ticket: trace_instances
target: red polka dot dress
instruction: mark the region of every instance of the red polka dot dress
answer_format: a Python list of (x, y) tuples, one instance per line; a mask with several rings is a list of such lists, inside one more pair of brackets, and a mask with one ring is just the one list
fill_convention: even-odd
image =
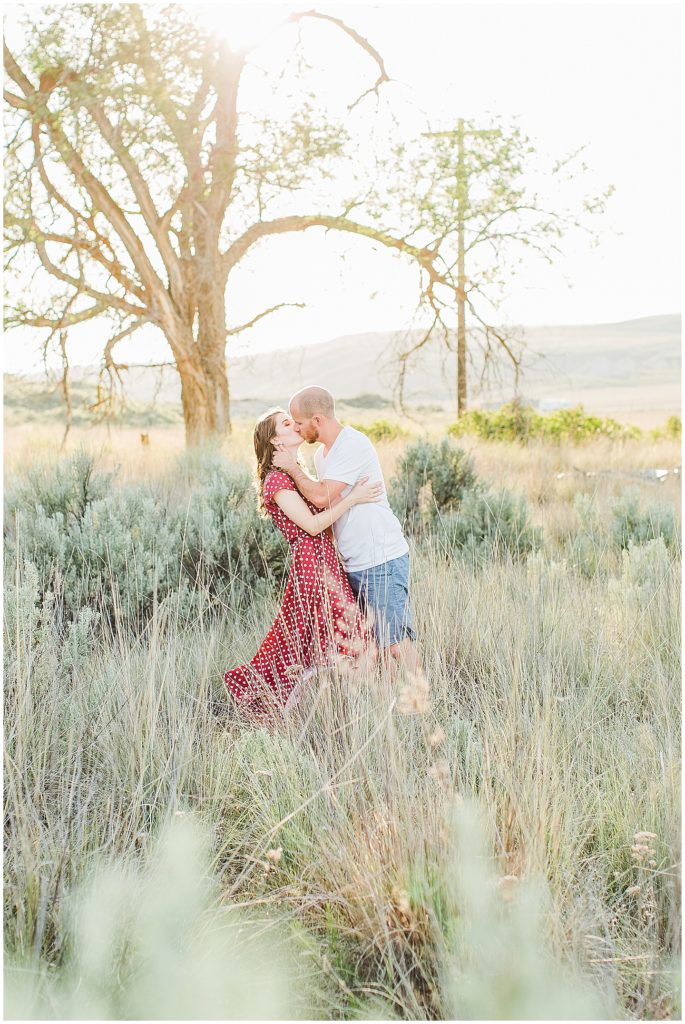
[[(330, 664), (336, 655), (356, 656), (370, 640), (366, 625), (330, 537), (324, 532), (313, 538), (291, 520), (272, 499), (280, 490), (297, 490), (287, 473), (272, 470), (263, 483), (264, 508), (291, 545), (292, 559), (282, 605), (272, 626), (251, 662), (226, 672), (224, 678), (229, 691), (247, 711), (261, 713), (271, 706), (284, 704), (293, 688), (309, 668)], [(303, 498), (313, 514), (321, 511)]]

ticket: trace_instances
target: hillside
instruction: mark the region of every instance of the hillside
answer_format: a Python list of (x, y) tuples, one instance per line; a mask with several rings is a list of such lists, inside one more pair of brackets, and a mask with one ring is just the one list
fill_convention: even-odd
[[(612, 324), (526, 327), (517, 331), (525, 346), (520, 391), (531, 402), (583, 403), (589, 411), (622, 418), (646, 425), (680, 409), (681, 316), (665, 315)], [(379, 408), (392, 403), (396, 366), (394, 351), (420, 337), (418, 332), (374, 333), (341, 337), (311, 346), (239, 357), (230, 363), (229, 378), (235, 413), (251, 415), (270, 404), (283, 403), (295, 389), (312, 381), (327, 387), (353, 407), (365, 404)], [(407, 376), (406, 403), (415, 409), (448, 410), (454, 405), (454, 354), (438, 343), (415, 360)], [(174, 371), (165, 371), (160, 382), (159, 371), (137, 369), (129, 373), (127, 393), (132, 404), (125, 421), (141, 425), (177, 419), (180, 388)], [(5, 420), (9, 424), (62, 416), (61, 400), (39, 375), (27, 378), (5, 377)], [(509, 368), (501, 365), (498, 379), (477, 390), (475, 386), (483, 361), (476, 350), (473, 362), (471, 400), (473, 405), (494, 406), (513, 397), (513, 379)], [(85, 407), (95, 390), (96, 368), (73, 368), (76, 422), (89, 419)], [(148, 408), (156, 392), (157, 410)]]

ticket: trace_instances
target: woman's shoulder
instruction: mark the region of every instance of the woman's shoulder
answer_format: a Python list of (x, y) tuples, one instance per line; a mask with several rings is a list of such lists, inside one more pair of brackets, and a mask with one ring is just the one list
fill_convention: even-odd
[(280, 490), (295, 490), (295, 486), (290, 476), (286, 473), (280, 470), (270, 470), (265, 477), (263, 488), (263, 493), (265, 498), (270, 498)]

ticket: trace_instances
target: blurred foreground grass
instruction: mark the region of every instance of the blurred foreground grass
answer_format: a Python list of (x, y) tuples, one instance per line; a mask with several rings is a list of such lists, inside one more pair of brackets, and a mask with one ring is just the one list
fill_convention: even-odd
[[(274, 730), (246, 728), (231, 714), (217, 721), (208, 710), (226, 668), (250, 657), (273, 615), (278, 594), (267, 586), (234, 605), (202, 587), (192, 604), (173, 597), (156, 606), (141, 630), (89, 616), (65, 622), (58, 587), (44, 588), (25, 542), (6, 566), (5, 665), (5, 913), (6, 1017), (441, 1019), (669, 1018), (679, 1016), (677, 959), (679, 948), (680, 544), (661, 536), (623, 547), (615, 528), (617, 504), (633, 470), (678, 463), (675, 441), (596, 442), (579, 449), (467, 441), (479, 476), (526, 497), (543, 545), (523, 557), (463, 558), (435, 532), (412, 538), (414, 604), (429, 686), (364, 664), (352, 672), (343, 665), (313, 681), (299, 712)], [(175, 446), (136, 452), (133, 435), (118, 436), (98, 457), (102, 471), (122, 466), (110, 485), (113, 498), (124, 485), (145, 488), (173, 505), (194, 492), (201, 466), (178, 458)], [(622, 523), (658, 502), (678, 511), (678, 483), (636, 480), (635, 512), (619, 509)], [(8, 459), (8, 491), (16, 493), (41, 445), (27, 442)], [(233, 462), (249, 461), (247, 427), (223, 453)], [(380, 447), (389, 477), (406, 442), (397, 439)]]

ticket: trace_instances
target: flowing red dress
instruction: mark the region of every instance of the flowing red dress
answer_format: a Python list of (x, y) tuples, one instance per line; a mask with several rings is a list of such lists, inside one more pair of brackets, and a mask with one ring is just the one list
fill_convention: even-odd
[[(308, 668), (330, 664), (337, 655), (356, 656), (369, 641), (368, 629), (330, 537), (324, 532), (313, 538), (289, 518), (272, 499), (280, 490), (297, 490), (287, 473), (272, 470), (263, 483), (264, 508), (291, 545), (292, 559), (282, 604), (277, 616), (259, 649), (250, 663), (225, 672), (224, 679), (230, 692), (245, 710), (259, 714), (271, 707), (284, 705), (293, 689)], [(303, 498), (313, 514), (320, 511)]]

